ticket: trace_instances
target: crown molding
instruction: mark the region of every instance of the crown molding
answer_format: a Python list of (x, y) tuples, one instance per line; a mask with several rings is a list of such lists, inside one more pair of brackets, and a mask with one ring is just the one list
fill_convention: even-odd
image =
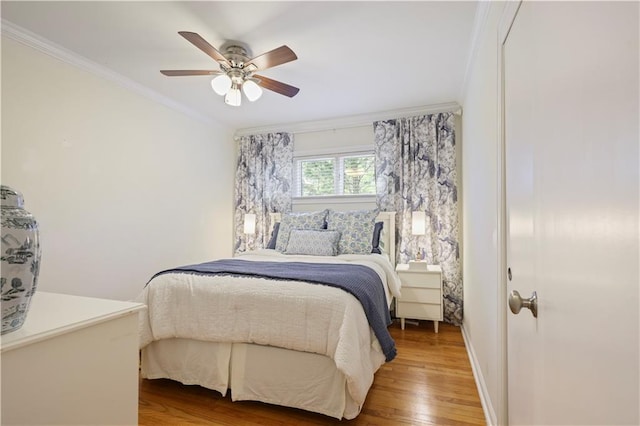
[(478, 52), (480, 48), (479, 44), (485, 32), (490, 9), (492, 1), (478, 1), (473, 24), (471, 39), (462, 87), (460, 94), (460, 100), (463, 101), (466, 95), (469, 78), (472, 73)]
[(34, 33), (5, 19), (1, 19), (2, 36), (6, 37), (39, 51), (63, 62), (102, 78), (112, 82), (128, 90), (206, 124), (215, 125), (221, 125), (218, 122), (182, 104), (120, 74), (102, 65), (92, 61), (80, 55)]
[(237, 130), (234, 135), (236, 139), (240, 136), (276, 132), (305, 133), (365, 126), (371, 125), (375, 121), (437, 113), (448, 112), (452, 112), (458, 115), (462, 115), (462, 109), (458, 103), (454, 102), (386, 111), (337, 118), (324, 120), (292, 123), (287, 123), (276, 125), (262, 127), (248, 128)]

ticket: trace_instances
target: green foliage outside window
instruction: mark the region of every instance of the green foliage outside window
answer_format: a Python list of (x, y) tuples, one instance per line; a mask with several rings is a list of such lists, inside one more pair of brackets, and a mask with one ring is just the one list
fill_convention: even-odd
[(358, 194), (375, 194), (374, 164), (374, 160), (373, 156), (359, 156), (357, 157), (348, 157), (344, 158), (343, 178), (344, 185), (343, 190), (343, 194), (347, 195)]
[(302, 196), (309, 196), (332, 195), (335, 187), (334, 176), (334, 163), (333, 159), (322, 159), (318, 160), (301, 161), (302, 189)]

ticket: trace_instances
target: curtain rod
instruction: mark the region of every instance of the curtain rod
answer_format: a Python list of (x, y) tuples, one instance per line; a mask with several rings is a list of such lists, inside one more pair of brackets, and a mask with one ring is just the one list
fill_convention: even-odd
[(320, 131), (344, 129), (371, 125), (374, 121), (437, 113), (452, 112), (456, 115), (462, 116), (462, 107), (458, 104), (454, 102), (442, 104), (389, 111), (343, 117), (333, 119), (294, 123), (243, 129), (238, 130), (234, 135), (234, 140), (239, 140), (239, 137), (249, 135), (276, 132), (288, 132), (296, 134), (317, 132)]

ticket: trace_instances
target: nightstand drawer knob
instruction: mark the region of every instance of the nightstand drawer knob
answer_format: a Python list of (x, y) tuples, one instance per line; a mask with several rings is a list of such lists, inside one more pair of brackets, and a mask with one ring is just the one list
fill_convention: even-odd
[(510, 309), (513, 314), (518, 314), (523, 307), (531, 310), (533, 316), (537, 318), (537, 294), (534, 290), (531, 297), (527, 299), (523, 299), (520, 295), (518, 291), (514, 290), (510, 293), (508, 302)]

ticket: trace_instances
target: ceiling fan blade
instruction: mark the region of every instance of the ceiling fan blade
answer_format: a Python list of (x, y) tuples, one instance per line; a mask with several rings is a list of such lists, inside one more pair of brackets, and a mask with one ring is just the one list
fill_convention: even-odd
[(166, 76), (190, 76), (211, 75), (219, 75), (223, 73), (222, 71), (206, 70), (160, 70), (161, 73)]
[(204, 39), (200, 35), (196, 33), (184, 31), (181, 31), (178, 33), (209, 56), (221, 64), (223, 64), (230, 67), (231, 65), (227, 59), (216, 49), (212, 46)]
[(288, 46), (284, 45), (249, 60), (245, 66), (246, 67), (252, 64), (259, 70), (262, 70), (286, 63), (297, 59), (296, 55)]
[(296, 87), (262, 76), (258, 75), (253, 75), (253, 77), (259, 80), (258, 84), (264, 88), (289, 97), (294, 97), (298, 93), (300, 89)]

